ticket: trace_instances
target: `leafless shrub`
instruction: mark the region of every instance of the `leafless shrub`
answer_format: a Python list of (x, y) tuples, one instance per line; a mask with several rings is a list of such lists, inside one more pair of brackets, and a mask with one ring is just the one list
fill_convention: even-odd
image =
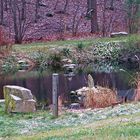
[(2, 27), (0, 27), (0, 56), (4, 56), (8, 54), (9, 54), (10, 50), (11, 52), (12, 46), (12, 45), (9, 40), (8, 40)]

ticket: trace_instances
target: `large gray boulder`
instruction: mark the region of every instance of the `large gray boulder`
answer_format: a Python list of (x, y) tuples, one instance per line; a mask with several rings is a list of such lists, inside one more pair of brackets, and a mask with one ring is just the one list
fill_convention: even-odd
[(8, 112), (32, 112), (36, 111), (35, 104), (36, 106), (36, 102), (33, 98), (33, 96), (30, 90), (19, 86), (6, 85), (8, 86), (4, 86), (3, 88), (5, 101), (5, 111)]

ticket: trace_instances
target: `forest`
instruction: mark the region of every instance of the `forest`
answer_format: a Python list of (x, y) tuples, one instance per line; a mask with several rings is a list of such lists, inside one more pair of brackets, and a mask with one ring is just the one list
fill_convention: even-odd
[(89, 33), (92, 33), (98, 36), (103, 36), (101, 37), (109, 36), (111, 32), (116, 32), (125, 31), (133, 34), (138, 33), (139, 29), (139, 0), (133, 0), (135, 1), (129, 0), (56, 0), (52, 1), (48, 0), (0, 0), (0, 24), (6, 32), (6, 36), (15, 41), (15, 43), (22, 43), (22, 41), (32, 42), (38, 40), (52, 40), (54, 39), (63, 40), (63, 39), (75, 36), (82, 36), (84, 32), (85, 36), (93, 36)]

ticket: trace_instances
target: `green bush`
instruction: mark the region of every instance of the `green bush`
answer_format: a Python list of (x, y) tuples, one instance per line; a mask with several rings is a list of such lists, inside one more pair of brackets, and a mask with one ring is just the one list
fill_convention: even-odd
[(121, 50), (120, 45), (121, 47), (121, 44), (117, 42), (98, 42), (97, 44), (96, 42), (94, 49), (93, 47), (93, 51), (94, 55), (102, 59), (112, 60), (116, 60), (118, 58), (120, 50)]
[(14, 72), (18, 71), (19, 67), (17, 63), (17, 61), (16, 57), (12, 56), (9, 56), (3, 60), (2, 71), (5, 73), (10, 73), (8, 72), (12, 73), (16, 73)]
[(47, 54), (41, 51), (36, 51), (38, 52), (34, 52), (30, 55), (33, 60), (35, 61), (37, 68), (42, 69), (40, 70), (45, 70), (46, 69), (48, 64), (47, 63)]
[(77, 44), (77, 49), (79, 50), (83, 50), (85, 48), (85, 44), (82, 43), (84, 42), (81, 42)]
[(48, 62), (51, 69), (57, 71), (57, 70), (61, 70), (62, 66), (62, 61), (61, 63), (62, 58), (61, 53), (53, 53), (52, 55), (51, 53), (48, 59)]
[(70, 54), (70, 49), (68, 48), (63, 48), (62, 53), (64, 56), (68, 57)]

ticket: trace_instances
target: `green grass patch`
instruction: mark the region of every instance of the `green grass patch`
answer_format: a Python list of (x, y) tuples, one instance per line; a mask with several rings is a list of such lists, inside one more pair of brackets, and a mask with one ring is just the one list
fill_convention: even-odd
[(101, 140), (105, 138), (111, 140), (117, 140), (121, 138), (121, 140), (126, 139), (135, 138), (137, 139), (140, 135), (139, 133), (140, 129), (140, 121), (139, 117), (140, 113), (139, 109), (140, 103), (135, 103), (137, 104), (128, 104), (117, 106), (113, 108), (109, 107), (110, 108), (105, 108), (98, 111), (94, 110), (86, 111), (83, 113), (78, 113), (68, 112), (64, 113), (60, 116), (57, 118), (53, 118), (50, 112), (44, 111), (38, 111), (34, 113), (19, 113), (5, 114), (3, 108), (0, 108), (0, 139), (5, 140), (70, 140), (78, 140), (90, 140), (97, 139)]
[(46, 42), (34, 43), (26, 44), (18, 45), (14, 45), (13, 49), (17, 52), (31, 52), (39, 50), (45, 51), (47, 52), (49, 48), (54, 47), (76, 47), (77, 45), (81, 43), (86, 47), (91, 46), (96, 43), (99, 42), (105, 42), (120, 41), (120, 42), (123, 41), (134, 41), (132, 42), (140, 41), (140, 35), (131, 35), (127, 37), (123, 37), (109, 38), (95, 38), (76, 40), (72, 40), (58, 41)]
[(101, 140), (130, 140), (128, 139), (135, 140), (133, 139), (138, 140), (140, 136), (140, 123), (129, 122), (127, 123), (123, 123), (112, 125), (114, 124), (107, 124), (106, 126), (94, 127), (94, 123), (93, 126), (88, 127), (84, 126), (79, 127), (67, 128), (61, 128), (57, 130), (53, 130), (41, 133), (37, 133), (31, 136), (22, 136), (15, 138), (12, 139), (15, 140), (86, 140), (92, 140), (96, 139)]
[(35, 113), (10, 113), (8, 114), (4, 112), (4, 107), (1, 107), (0, 105), (0, 137), (14, 136), (19, 134), (21, 129), (23, 128), (24, 130), (25, 126), (25, 125), (21, 123), (19, 124), (20, 121), (28, 121), (32, 120), (31, 121), (35, 119), (36, 118), (45, 118), (49, 120), (51, 119), (52, 115), (50, 114), (46, 111), (39, 111)]
[(140, 135), (140, 123), (129, 122), (127, 123), (121, 123), (118, 125), (113, 126), (113, 125), (108, 126), (101, 128), (97, 130), (96, 130), (95, 134), (97, 138), (101, 139), (105, 138), (103, 139), (115, 140), (113, 139), (118, 140), (122, 140), (135, 139), (139, 139)]

